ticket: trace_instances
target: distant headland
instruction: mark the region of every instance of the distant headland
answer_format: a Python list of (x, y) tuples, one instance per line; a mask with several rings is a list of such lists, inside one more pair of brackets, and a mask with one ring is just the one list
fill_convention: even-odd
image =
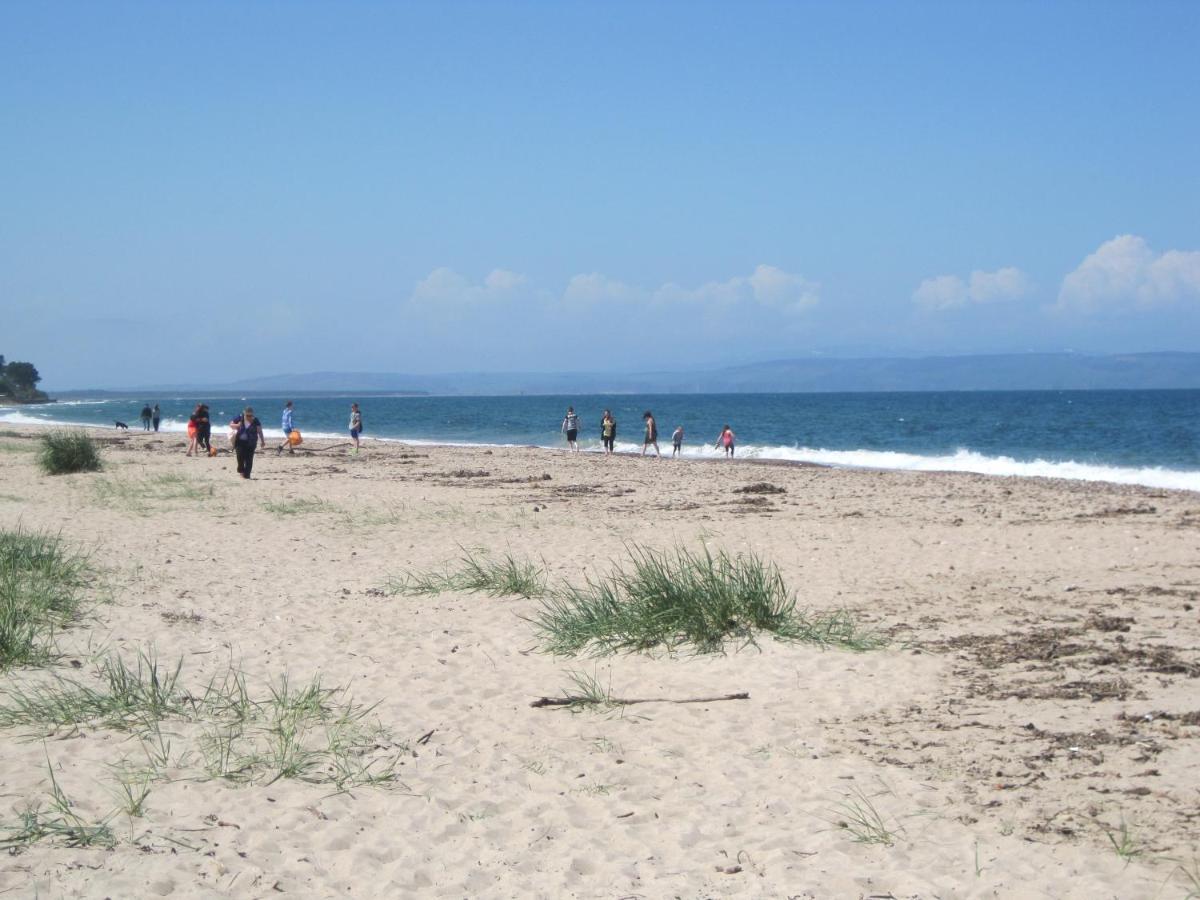
[(6, 362), (4, 356), (0, 354), (0, 405), (9, 404), (32, 404), (52, 402), (48, 395), (37, 389), (36, 385), (42, 379), (37, 369), (32, 363), (18, 361)]

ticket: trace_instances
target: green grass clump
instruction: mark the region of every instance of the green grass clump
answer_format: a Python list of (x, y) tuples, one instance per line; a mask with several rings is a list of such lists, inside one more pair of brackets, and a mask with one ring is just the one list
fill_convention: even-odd
[(139, 653), (135, 667), (115, 655), (104, 658), (98, 668), (99, 686), (60, 677), (51, 682), (24, 688), (17, 685), (8, 692), (9, 704), (0, 707), (0, 726), (46, 726), (54, 729), (92, 723), (120, 731), (132, 731), (150, 728), (168, 715), (183, 713), (184, 696), (179, 682), (181, 662), (173, 668), (162, 666), (153, 653)]
[(46, 474), (54, 475), (101, 470), (102, 463), (98, 446), (88, 434), (82, 430), (68, 429), (50, 431), (42, 436), (40, 449), (38, 453), (38, 464)]
[(494, 559), (485, 551), (466, 550), (457, 563), (457, 568), (441, 572), (414, 573), (388, 582), (385, 588), (392, 594), (425, 595), (436, 594), (448, 591), (460, 591), (485, 593), (491, 596), (516, 596), (528, 598), (542, 597), (546, 592), (546, 572), (530, 561), (519, 559), (508, 553), (502, 559)]
[(645, 651), (660, 647), (673, 651), (686, 645), (701, 653), (722, 651), (729, 640), (752, 644), (758, 632), (769, 632), (780, 638), (860, 650), (880, 645), (877, 639), (860, 631), (852, 616), (844, 610), (816, 617), (798, 610), (777, 567), (752, 554), (731, 555), (724, 551), (675, 549), (671, 554), (633, 546), (629, 568), (617, 567), (612, 573), (597, 580), (588, 579), (584, 588), (570, 587), (547, 596), (533, 620), (545, 649), (557, 655), (573, 655), (588, 649), (592, 652)]
[(87, 559), (69, 548), (59, 535), (18, 530), (0, 530), (0, 669), (43, 661), (50, 653), (55, 631), (77, 618), (83, 603), (83, 589), (90, 575)]

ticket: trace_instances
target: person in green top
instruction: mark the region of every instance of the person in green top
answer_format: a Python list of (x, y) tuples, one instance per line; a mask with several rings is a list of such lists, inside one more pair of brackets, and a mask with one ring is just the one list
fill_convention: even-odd
[(605, 409), (601, 423), (601, 434), (603, 447), (606, 454), (613, 454), (614, 448), (617, 426), (616, 420), (612, 416), (611, 411)]

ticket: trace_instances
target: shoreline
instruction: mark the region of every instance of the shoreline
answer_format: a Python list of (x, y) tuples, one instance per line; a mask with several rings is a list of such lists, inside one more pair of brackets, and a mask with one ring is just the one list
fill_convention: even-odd
[[(1187, 495), (1200, 495), (1200, 488), (1158, 485), (1090, 477), (1074, 477), (1052, 474), (998, 473), (956, 468), (914, 468), (844, 464), (753, 456), (736, 456), (730, 459), (719, 456), (682, 456), (673, 460), (668, 450), (661, 458), (669, 463), (747, 464), (767, 467), (810, 468), (867, 472), (973, 476), (1002, 480), (1013, 479), (1058, 483), (1068, 489), (1081, 485), (1101, 485), (1138, 492), (1166, 491)], [(363, 437), (364, 447), (374, 443), (383, 446), (409, 446), (417, 448), (472, 449), (481, 451), (510, 450), (536, 451), (551, 454), (571, 454), (569, 450), (532, 444), (442, 442), (394, 437)], [(100, 439), (117, 436), (124, 440), (134, 440), (139, 437), (178, 436), (186, 447), (186, 433), (181, 430), (144, 431), (131, 425), (127, 432), (107, 427), (86, 424), (42, 423), (0, 423), (0, 431), (8, 429), (22, 433), (28, 428), (31, 435), (45, 429), (62, 428), (80, 428)], [(304, 437), (307, 445), (323, 444), (315, 453), (347, 439), (319, 432), (315, 437)], [(1200, 471), (1153, 468), (1132, 469), (1200, 478)], [(588, 447), (579, 452), (582, 457), (605, 457), (601, 449)], [(619, 450), (613, 455), (626, 459), (641, 458), (640, 452), (633, 450)], [(282, 440), (282, 432), (272, 428), (265, 428), (268, 442)], [(301, 453), (315, 451), (301, 449)]]

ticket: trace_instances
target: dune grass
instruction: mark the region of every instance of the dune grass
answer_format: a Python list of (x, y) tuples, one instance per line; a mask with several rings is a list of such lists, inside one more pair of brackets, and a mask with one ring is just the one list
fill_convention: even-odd
[(122, 478), (100, 478), (92, 484), (93, 494), (97, 500), (106, 506), (120, 508), (138, 515), (148, 515), (164, 505), (179, 501), (200, 502), (210, 500), (216, 496), (215, 485), (174, 473), (161, 473), (142, 480), (129, 480)]
[(92, 575), (87, 558), (70, 548), (59, 535), (18, 529), (0, 531), (0, 670), (14, 666), (43, 662), (51, 655), (54, 633), (79, 617), (84, 602), (83, 589)]
[[(283, 778), (330, 785), (340, 792), (362, 786), (397, 784), (399, 757), (407, 749), (402, 743), (391, 747), (389, 733), (372, 718), (373, 707), (355, 703), (345, 689), (324, 687), (319, 677), (297, 685), (285, 675), (257, 697), (250, 692), (245, 674), (233, 664), (201, 686), (184, 685), (181, 661), (166, 666), (151, 651), (139, 653), (135, 663), (112, 654), (100, 661), (91, 679), (64, 678), (8, 689), (8, 702), (0, 707), (0, 727), (32, 727), (45, 735), (86, 725), (135, 735), (140, 741), (147, 761), (146, 778), (123, 780), (122, 805), (137, 807), (149, 793), (149, 783), (171, 765), (183, 766), (185, 760), (200, 759), (205, 775), (244, 784), (268, 784)], [(194, 739), (177, 754), (164, 734), (163, 723), (192, 727), (183, 730)]]
[(518, 596), (528, 598), (542, 597), (547, 591), (545, 570), (530, 561), (520, 559), (509, 553), (498, 559), (481, 550), (465, 550), (453, 567), (445, 570), (410, 574), (400, 578), (392, 578), (384, 588), (391, 594), (428, 595), (451, 591), (459, 591), (483, 593), (493, 596)]
[(861, 630), (852, 615), (844, 610), (815, 615), (798, 610), (777, 567), (752, 554), (732, 554), (703, 547), (698, 553), (680, 547), (669, 553), (632, 546), (628, 567), (617, 566), (609, 575), (594, 580), (589, 577), (584, 587), (569, 587), (547, 595), (533, 621), (544, 649), (556, 655), (647, 651), (662, 647), (671, 653), (685, 646), (698, 653), (721, 652), (729, 642), (751, 644), (759, 632), (769, 633), (780, 639), (862, 651), (880, 646), (880, 639)]
[(889, 822), (880, 812), (869, 796), (860, 788), (855, 787), (834, 809), (834, 824), (847, 833), (855, 843), (871, 844), (892, 847), (896, 842), (899, 834), (903, 829), (898, 822)]
[(332, 512), (336, 512), (339, 508), (330, 502), (314, 497), (300, 497), (276, 501), (268, 501), (263, 504), (264, 511), (279, 517), (288, 517)]
[(38, 452), (38, 464), (45, 473), (52, 475), (97, 471), (103, 467), (98, 445), (86, 432), (76, 429), (55, 429), (41, 436), (41, 446)]
[(90, 822), (79, 816), (56, 778), (53, 767), (47, 759), (47, 765), (51, 787), (48, 804), (32, 803), (19, 813), (17, 823), (0, 836), (0, 850), (16, 853), (30, 845), (46, 839), (69, 847), (80, 848), (98, 847), (110, 849), (116, 845), (116, 838), (109, 825), (112, 815), (99, 822)]
[(611, 685), (603, 683), (596, 672), (589, 673), (577, 670), (568, 670), (566, 674), (571, 683), (571, 687), (563, 691), (562, 697), (566, 702), (565, 707), (573, 713), (585, 712), (611, 712), (619, 707), (613, 696)]
[(90, 724), (120, 731), (144, 729), (172, 714), (182, 714), (184, 710), (183, 694), (179, 683), (181, 663), (172, 668), (161, 665), (154, 653), (140, 653), (133, 667), (120, 656), (110, 655), (100, 661), (97, 672), (98, 685), (60, 677), (28, 687), (16, 686), (8, 691), (8, 703), (0, 707), (0, 726), (48, 726), (55, 729)]

